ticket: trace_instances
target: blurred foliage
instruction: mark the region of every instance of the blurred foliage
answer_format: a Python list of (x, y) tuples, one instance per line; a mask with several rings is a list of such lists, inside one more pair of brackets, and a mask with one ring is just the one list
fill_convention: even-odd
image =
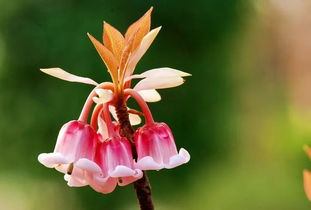
[(84, 85), (65, 82), (45, 75), (37, 70), (41, 67), (60, 67), (74, 74), (93, 78), (98, 82), (109, 80), (106, 70), (86, 35), (88, 31), (97, 38), (101, 37), (103, 19), (124, 32), (127, 26), (137, 19), (151, 6), (155, 8), (152, 17), (152, 27), (163, 25), (162, 30), (153, 45), (137, 67), (137, 73), (152, 68), (168, 66), (194, 74), (182, 87), (161, 91), (163, 101), (150, 105), (156, 120), (166, 122), (173, 130), (178, 147), (186, 147), (192, 156), (190, 163), (172, 170), (149, 172), (156, 206), (160, 210), (189, 209), (238, 210), (273, 209), (309, 209), (310, 205), (303, 193), (301, 170), (309, 163), (301, 150), (302, 144), (310, 142), (311, 134), (309, 129), (301, 130), (301, 126), (289, 120), (285, 87), (280, 79), (272, 77), (265, 59), (268, 48), (263, 47), (260, 34), (263, 30), (257, 18), (255, 9), (250, 1), (236, 0), (201, 0), (193, 2), (167, 1), (125, 1), (39, 0), (0, 0), (0, 156), (0, 209), (28, 210), (41, 209), (73, 209), (77, 210), (114, 209), (137, 209), (134, 191), (131, 186), (120, 187), (110, 195), (99, 194), (88, 188), (68, 188), (58, 172), (45, 168), (37, 162), (37, 154), (52, 151), (59, 128), (66, 122), (77, 118), (91, 87)]

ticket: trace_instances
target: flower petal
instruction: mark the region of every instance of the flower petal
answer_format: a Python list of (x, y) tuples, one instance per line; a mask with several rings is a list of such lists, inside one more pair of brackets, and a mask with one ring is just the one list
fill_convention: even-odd
[(303, 171), (304, 181), (304, 186), (305, 192), (309, 200), (311, 201), (311, 171), (305, 170)]
[(76, 162), (74, 167), (76, 168), (80, 168), (82, 170), (88, 171), (88, 172), (100, 174), (101, 172), (101, 168), (94, 162), (85, 158), (82, 158), (80, 159)]
[(84, 182), (79, 181), (81, 180), (75, 179), (75, 177), (67, 174), (64, 175), (64, 180), (67, 181), (68, 186), (73, 187), (80, 187), (85, 186), (88, 184)]
[(126, 71), (125, 77), (131, 76), (138, 62), (142, 57), (148, 49), (152, 43), (159, 32), (161, 28), (162, 27), (159, 27), (152, 30), (146, 35), (145, 35), (140, 44), (132, 55), (129, 61)]
[(75, 82), (83, 83), (87, 84), (96, 85), (94, 86), (98, 85), (98, 83), (89, 78), (77, 76), (69, 73), (60, 68), (48, 68), (44, 69), (41, 69), (39, 70), (45, 73), (55, 77), (66, 81)]
[(169, 169), (172, 168), (173, 168), (186, 163), (189, 162), (190, 158), (190, 154), (183, 148), (181, 148), (179, 152), (180, 153), (176, 155), (171, 157), (168, 165), (164, 166)]
[(146, 102), (156, 102), (161, 100), (161, 97), (159, 93), (154, 89), (151, 89), (147, 90), (142, 90), (138, 91), (138, 92)]
[(129, 113), (129, 118), (131, 125), (139, 125), (142, 121), (139, 115), (135, 114)]
[(123, 177), (132, 176), (136, 174), (136, 171), (128, 167), (122, 165), (118, 165), (113, 171), (109, 171), (109, 176), (117, 178), (118, 177)]
[(127, 81), (131, 79), (137, 78), (154, 77), (163, 77), (174, 76), (178, 76), (182, 77), (191, 76), (191, 74), (175, 69), (167, 67), (161, 67), (163, 68), (158, 68), (149, 70), (142, 73), (143, 74), (133, 75), (131, 76), (126, 79)]
[(96, 96), (92, 98), (95, 103), (99, 104), (106, 103), (112, 100), (113, 96), (113, 94), (111, 90), (103, 89), (96, 89), (95, 91), (98, 96), (98, 97)]
[(115, 188), (117, 184), (117, 178), (107, 177), (108, 178), (94, 177), (95, 178), (91, 179), (89, 185), (96, 191), (105, 194), (111, 193)]
[(151, 156), (147, 156), (142, 158), (135, 164), (134, 164), (136, 168), (138, 168), (142, 170), (160, 170), (160, 169), (164, 168), (164, 166), (160, 164), (159, 164), (155, 161), (154, 160)]
[(182, 77), (178, 76), (170, 76), (168, 77), (148, 77), (138, 82), (134, 88), (134, 90), (138, 91), (142, 90), (157, 89), (161, 89), (175, 87), (180, 85), (184, 83), (184, 81)]
[(108, 129), (106, 124), (104, 120), (99, 116), (98, 119), (98, 133), (102, 134), (101, 135), (103, 140), (107, 139), (109, 137), (108, 134)]
[(143, 174), (143, 172), (139, 169), (135, 169), (134, 172), (135, 170), (135, 174), (133, 176), (123, 177), (119, 179), (118, 180), (118, 185), (121, 186), (125, 186), (141, 178), (142, 178)]
[(59, 165), (63, 164), (67, 164), (70, 162), (60, 153), (43, 153), (38, 156), (38, 161), (45, 166), (49, 168), (53, 168)]

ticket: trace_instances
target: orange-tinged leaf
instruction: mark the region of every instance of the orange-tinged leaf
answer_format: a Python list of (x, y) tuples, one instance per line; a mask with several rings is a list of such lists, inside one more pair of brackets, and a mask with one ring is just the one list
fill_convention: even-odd
[(133, 45), (132, 50), (135, 50), (137, 46), (138, 46), (145, 35), (150, 31), (151, 19), (151, 15), (153, 8), (152, 6), (142, 17), (130, 26), (127, 30), (125, 34), (125, 38), (126, 40), (130, 40), (131, 37), (135, 35), (136, 36)]
[(311, 171), (305, 170), (303, 171), (304, 181), (304, 186), (305, 192), (309, 200), (311, 201)]
[(112, 77), (113, 81), (117, 81), (117, 77), (118, 73), (117, 72), (118, 66), (117, 61), (113, 54), (101, 43), (88, 33), (87, 34), (88, 36), (92, 42), (97, 51), (107, 67)]
[(304, 149), (305, 151), (310, 159), (311, 159), (311, 148), (306, 145), (305, 144)]
[(113, 53), (116, 58), (118, 62), (120, 62), (121, 56), (125, 43), (124, 37), (123, 36), (119, 31), (109, 24), (105, 22), (104, 21), (103, 38), (103, 42), (106, 47)]
[(119, 68), (121, 72), (120, 75), (123, 75), (124, 72), (129, 59), (131, 54), (131, 50), (134, 42), (134, 40), (136, 36), (134, 36), (136, 35), (132, 36), (130, 40), (128, 40), (126, 45), (124, 49), (123, 50), (121, 57), (120, 65)]
[(143, 38), (140, 44), (137, 48), (133, 53), (129, 59), (129, 61), (127, 67), (125, 71), (125, 77), (131, 76), (138, 62), (146, 52), (151, 45), (154, 40), (159, 32), (161, 28), (162, 27), (159, 27), (152, 30), (144, 37)]

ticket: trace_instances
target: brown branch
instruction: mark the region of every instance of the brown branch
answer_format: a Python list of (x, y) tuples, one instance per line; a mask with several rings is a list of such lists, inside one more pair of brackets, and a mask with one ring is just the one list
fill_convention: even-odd
[[(137, 153), (134, 142), (134, 130), (130, 123), (129, 118), (129, 113), (125, 102), (121, 96), (115, 103), (116, 107), (117, 116), (120, 124), (120, 135), (127, 138), (131, 143), (132, 149), (132, 151), (134, 159), (137, 159)], [(151, 188), (147, 175), (145, 171), (143, 171), (143, 177), (135, 182), (134, 181), (134, 186), (136, 193), (136, 194), (140, 207), (141, 210), (154, 210), (154, 208), (151, 193)]]

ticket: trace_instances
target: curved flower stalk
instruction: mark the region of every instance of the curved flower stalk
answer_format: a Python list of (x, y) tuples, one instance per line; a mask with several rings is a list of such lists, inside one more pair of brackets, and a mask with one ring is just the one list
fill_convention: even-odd
[[(304, 180), (304, 186), (305, 192), (307, 196), (307, 197), (311, 202), (311, 171), (305, 169), (303, 172)], [(305, 146), (304, 149), (310, 159), (311, 159), (311, 148), (307, 146)]]
[[(172, 133), (167, 124), (154, 122), (153, 117), (146, 102), (156, 102), (162, 99), (157, 89), (177, 87), (185, 82), (183, 78), (191, 74), (167, 67), (151, 69), (140, 74), (134, 74), (135, 66), (151, 45), (161, 28), (150, 29), (152, 7), (141, 18), (130, 26), (124, 35), (108, 23), (104, 22), (102, 41), (98, 41), (91, 34), (87, 34), (102, 60), (105, 64), (113, 82), (98, 83), (91, 79), (74, 75), (59, 68), (53, 68), (41, 69), (42, 72), (67, 81), (89, 84), (95, 86), (87, 98), (78, 120), (72, 121), (64, 125), (59, 134), (54, 152), (40, 154), (38, 158), (41, 163), (48, 167), (56, 169), (64, 173), (69, 186), (81, 186), (90, 185), (96, 192), (111, 193), (117, 185), (124, 186), (134, 182), (134, 184), (141, 209), (153, 209), (150, 186), (146, 174), (143, 170), (159, 170), (163, 168), (172, 168), (188, 162), (190, 158), (189, 152), (182, 148), (178, 153)], [(139, 104), (141, 111), (132, 109), (127, 106), (127, 102), (131, 97)], [(140, 124), (142, 115), (145, 119), (145, 125), (137, 129), (136, 134), (132, 126)], [(135, 86), (131, 88), (133, 79), (140, 79)], [(111, 120), (112, 115), (115, 121)]]

